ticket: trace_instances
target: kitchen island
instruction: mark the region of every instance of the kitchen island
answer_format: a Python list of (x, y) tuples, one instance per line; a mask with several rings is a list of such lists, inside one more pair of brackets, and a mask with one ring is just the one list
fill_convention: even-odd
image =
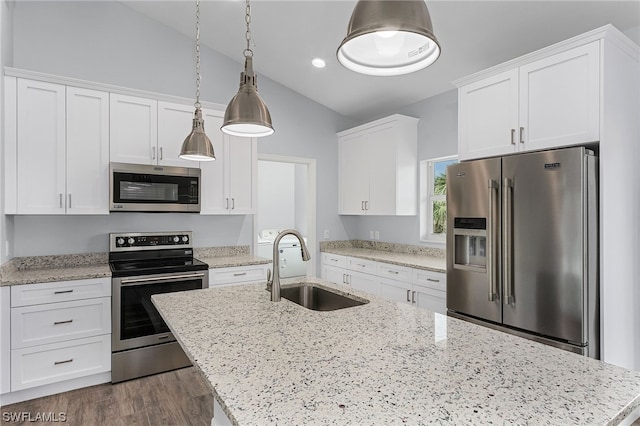
[(223, 412), (214, 411), (215, 424), (226, 420), (239, 425), (288, 424), (486, 424), (615, 425), (637, 416), (640, 409), (640, 372), (627, 370), (517, 337), (406, 305), (395, 303), (345, 287), (310, 278), (304, 280), (368, 299), (365, 305), (327, 312), (312, 311), (286, 300), (271, 302), (265, 283), (158, 295), (151, 298), (187, 354), (206, 380)]

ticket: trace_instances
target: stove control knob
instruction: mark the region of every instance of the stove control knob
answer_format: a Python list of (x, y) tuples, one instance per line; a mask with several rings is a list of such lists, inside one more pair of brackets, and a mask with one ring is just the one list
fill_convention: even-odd
[(127, 241), (129, 245), (133, 245), (135, 241), (134, 238), (130, 237)]
[(173, 242), (176, 243), (177, 243), (181, 240), (180, 239), (178, 236), (174, 236), (173, 238)]
[(182, 241), (185, 243), (189, 242), (188, 241), (188, 236), (184, 235), (183, 237), (182, 235)]
[(118, 238), (116, 242), (118, 246), (122, 246), (125, 242), (125, 240), (121, 237), (119, 238)]

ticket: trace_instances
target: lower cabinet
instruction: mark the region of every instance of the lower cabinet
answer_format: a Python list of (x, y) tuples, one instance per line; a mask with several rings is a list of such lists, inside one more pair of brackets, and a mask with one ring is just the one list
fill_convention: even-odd
[(348, 285), (356, 289), (380, 296), (386, 299), (402, 303), (409, 304), (441, 314), (446, 314), (446, 275), (441, 273), (399, 266), (386, 263), (327, 253), (322, 253), (321, 279), (332, 283)]
[[(11, 286), (10, 327), (10, 390), (13, 392), (85, 377), (101, 373), (110, 373), (111, 367), (111, 278), (101, 278), (50, 283), (42, 283)], [(5, 338), (3, 325), (3, 344)]]
[(252, 265), (232, 267), (213, 268), (209, 270), (209, 287), (217, 287), (264, 281), (266, 282), (267, 270), (269, 268), (269, 264), (260, 264), (256, 265)]

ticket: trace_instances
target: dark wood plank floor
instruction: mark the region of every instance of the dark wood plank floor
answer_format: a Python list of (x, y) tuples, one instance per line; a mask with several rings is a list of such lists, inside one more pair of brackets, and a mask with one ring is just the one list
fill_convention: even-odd
[(37, 425), (99, 425), (148, 426), (178, 425), (209, 426), (213, 413), (213, 398), (203, 379), (193, 367), (182, 369), (116, 384), (103, 384), (1, 407), (2, 415), (2, 424), (20, 425), (35, 424), (27, 419), (21, 423), (5, 422), (6, 414), (28, 412), (33, 419), (38, 413), (65, 413), (66, 423), (38, 422)]

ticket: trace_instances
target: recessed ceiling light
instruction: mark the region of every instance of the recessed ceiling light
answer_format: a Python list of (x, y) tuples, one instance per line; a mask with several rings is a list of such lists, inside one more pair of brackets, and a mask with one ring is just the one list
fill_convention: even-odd
[(312, 61), (312, 65), (316, 67), (317, 68), (323, 68), (326, 66), (326, 62), (322, 59), (318, 58), (314, 58)]

